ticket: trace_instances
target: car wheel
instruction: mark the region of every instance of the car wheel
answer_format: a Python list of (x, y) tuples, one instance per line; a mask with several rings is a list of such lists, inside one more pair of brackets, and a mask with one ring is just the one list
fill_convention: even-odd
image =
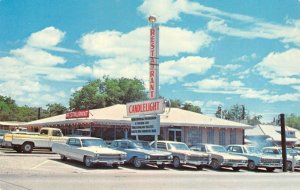
[(241, 169), (238, 167), (233, 167), (232, 169), (235, 171), (239, 171)]
[(273, 172), (275, 169), (276, 168), (266, 168), (267, 172)]
[(84, 159), (84, 163), (86, 167), (92, 167), (93, 163), (92, 162), (92, 157), (88, 156), (85, 156)]
[(198, 165), (197, 168), (199, 170), (203, 170), (203, 166), (202, 165)]
[(28, 142), (24, 142), (26, 143), (23, 143), (22, 147), (22, 151), (25, 153), (31, 153), (33, 149), (33, 144)]
[(178, 157), (174, 157), (173, 160), (173, 164), (174, 168), (180, 168), (181, 166), (180, 159)]
[(137, 158), (139, 157), (135, 157), (133, 160), (133, 164), (135, 168), (140, 168), (142, 165), (142, 163), (140, 159)]
[(164, 164), (160, 164), (162, 165), (158, 165), (158, 168), (161, 169), (165, 169), (166, 165)]
[(68, 158), (64, 155), (60, 154), (60, 157), (62, 161), (66, 161), (67, 159)]
[(118, 169), (119, 168), (119, 164), (113, 164), (112, 167)]
[(218, 160), (217, 159), (213, 159), (211, 163), (211, 165), (212, 169), (216, 170), (220, 169), (220, 165)]
[(248, 164), (248, 169), (253, 171), (257, 169), (256, 165), (255, 165), (254, 161), (249, 161)]
[(292, 171), (292, 162), (290, 162), (288, 161), (286, 165), (286, 167), (288, 171)]

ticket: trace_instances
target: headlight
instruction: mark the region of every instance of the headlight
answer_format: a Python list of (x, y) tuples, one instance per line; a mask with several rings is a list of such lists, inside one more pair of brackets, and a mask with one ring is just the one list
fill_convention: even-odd
[(150, 159), (150, 155), (145, 155), (145, 159)]
[(121, 154), (121, 158), (123, 159), (126, 158), (126, 154)]
[(172, 157), (174, 156), (170, 155), (169, 154), (168, 159), (172, 160), (174, 158)]

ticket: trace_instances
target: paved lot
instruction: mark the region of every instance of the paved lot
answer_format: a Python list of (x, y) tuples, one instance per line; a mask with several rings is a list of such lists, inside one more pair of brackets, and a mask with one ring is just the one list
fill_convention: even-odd
[(0, 149), (0, 190), (21, 189), (93, 189), (131, 189), (224, 189), (284, 189), (300, 190), (300, 171), (283, 173), (280, 170), (270, 173), (260, 170), (257, 172), (251, 172), (243, 169), (239, 172), (235, 172), (230, 169), (224, 169), (220, 171), (215, 171), (210, 169), (206, 169), (199, 171), (192, 167), (177, 170), (172, 168), (168, 168), (161, 170), (153, 166), (149, 166), (142, 169), (136, 169), (129, 166), (123, 166), (118, 169), (104, 166), (97, 166), (93, 168), (85, 168), (82, 163), (70, 160), (62, 162), (58, 155), (54, 154), (47, 150), (35, 151), (31, 154), (27, 154), (17, 153), (9, 149)]

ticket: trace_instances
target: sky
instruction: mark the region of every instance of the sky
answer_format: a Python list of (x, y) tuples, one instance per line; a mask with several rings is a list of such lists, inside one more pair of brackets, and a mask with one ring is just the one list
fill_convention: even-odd
[(225, 110), (236, 104), (243, 105), (251, 115), (263, 115), (263, 122), (270, 122), (281, 113), (300, 115), (300, 0), (233, 0), (229, 1), (209, 0), (72, 0), (42, 0), (0, 0), (0, 95), (12, 97), (18, 105), (44, 107), (50, 103), (60, 103), (68, 107), (71, 95), (89, 81), (97, 79), (107, 75), (113, 78), (123, 77), (140, 79), (144, 81), (146, 89), (148, 89), (150, 23), (146, 19), (151, 15), (155, 15), (160, 29), (159, 49), (160, 95), (168, 99), (177, 99), (200, 106), (204, 114), (214, 115), (219, 105)]

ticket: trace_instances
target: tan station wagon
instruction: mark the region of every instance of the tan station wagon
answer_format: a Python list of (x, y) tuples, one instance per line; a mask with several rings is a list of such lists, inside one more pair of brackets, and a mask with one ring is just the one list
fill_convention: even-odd
[[(197, 152), (190, 150), (186, 144), (181, 142), (167, 141), (158, 141), (157, 144), (157, 149), (159, 150), (171, 152), (173, 157), (173, 164), (174, 168), (179, 168), (183, 165), (189, 165), (196, 166), (200, 171), (205, 165), (209, 165), (211, 161), (211, 157), (210, 154), (205, 153)], [(155, 144), (152, 142), (150, 147), (154, 148)]]

